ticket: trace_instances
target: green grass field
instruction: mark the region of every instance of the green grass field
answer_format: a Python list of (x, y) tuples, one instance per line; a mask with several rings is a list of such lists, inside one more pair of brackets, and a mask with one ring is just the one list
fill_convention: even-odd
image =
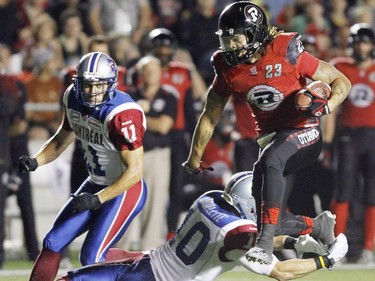
[[(315, 272), (298, 280), (309, 281), (375, 281), (375, 267), (368, 267), (358, 266), (354, 265), (346, 265), (335, 268), (331, 271), (326, 270), (326, 269)], [(14, 261), (6, 261), (3, 270), (0, 270), (0, 281), (27, 281), (31, 268), (31, 264), (26, 261)], [(219, 281), (258, 281), (271, 280), (270, 278), (263, 276), (256, 275), (241, 268), (236, 268), (234, 271), (226, 273), (216, 280)], [(78, 266), (77, 262), (73, 261), (74, 266)], [(58, 272), (61, 274), (65, 272), (63, 269)]]

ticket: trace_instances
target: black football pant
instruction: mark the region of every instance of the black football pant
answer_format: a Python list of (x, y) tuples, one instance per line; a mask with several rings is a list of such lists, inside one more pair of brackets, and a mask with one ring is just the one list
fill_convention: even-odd
[[(277, 222), (278, 226), (275, 234), (297, 235), (306, 230), (307, 225), (301, 216), (296, 216), (286, 211), (288, 200), (293, 188), (294, 183), (295, 171), (310, 164), (319, 156), (322, 146), (322, 141), (321, 132), (319, 127), (314, 127), (310, 128), (306, 128), (286, 130), (277, 133), (269, 145), (264, 148), (261, 152), (259, 158), (254, 167), (253, 192), (257, 203), (258, 221), (259, 230), (261, 228), (262, 220), (261, 211), (266, 209), (279, 208), (280, 212), (277, 218), (272, 219)], [(264, 206), (261, 205), (264, 201)]]

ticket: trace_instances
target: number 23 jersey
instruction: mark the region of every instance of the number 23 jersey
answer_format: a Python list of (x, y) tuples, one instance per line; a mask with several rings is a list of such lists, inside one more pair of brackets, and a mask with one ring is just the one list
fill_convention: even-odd
[[(226, 63), (222, 53), (216, 52), (212, 58), (212, 62), (215, 72), (215, 77), (212, 84), (214, 92), (220, 96), (225, 97), (232, 95), (240, 99), (248, 102), (254, 115), (257, 126), (257, 131), (259, 135), (288, 128), (298, 128), (318, 125), (318, 119), (315, 117), (307, 117), (301, 114), (295, 107), (295, 95), (306, 83), (306, 77), (311, 78), (315, 72), (319, 64), (319, 60), (305, 51), (298, 33), (280, 33), (275, 38), (267, 47), (264, 55), (256, 62), (252, 64), (245, 63), (232, 67)], [(241, 118), (246, 118), (246, 116), (241, 116)]]
[(98, 185), (109, 185), (123, 173), (126, 168), (123, 163), (120, 156), (120, 152), (124, 150), (134, 150), (143, 146), (143, 138), (146, 128), (146, 119), (142, 108), (127, 94), (116, 89), (113, 98), (105, 103), (97, 110), (90, 110), (79, 103), (76, 97), (74, 87), (70, 86), (66, 91), (63, 100), (65, 107), (65, 114), (63, 124), (64, 130), (73, 130), (77, 137), (82, 143), (86, 165), (91, 180)]
[[(255, 242), (257, 230), (256, 223), (249, 220), (242, 219), (223, 206), (228, 205), (221, 197), (222, 192), (214, 191), (205, 194), (198, 198), (189, 210), (184, 222), (177, 231), (175, 237), (167, 242), (166, 244), (151, 252), (151, 264), (156, 280), (177, 280), (181, 281), (186, 280), (202, 280), (206, 281), (213, 280), (222, 273), (227, 271), (240, 264), (240, 260)], [(180, 276), (184, 276), (183, 280)]]

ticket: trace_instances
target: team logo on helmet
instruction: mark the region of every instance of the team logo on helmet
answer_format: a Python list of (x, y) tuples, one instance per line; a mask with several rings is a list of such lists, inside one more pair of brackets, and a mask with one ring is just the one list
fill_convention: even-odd
[(109, 58), (107, 58), (107, 60), (111, 69), (111, 71), (115, 73), (117, 70), (115, 62), (111, 59)]
[(244, 12), (246, 18), (252, 22), (258, 24), (262, 23), (263, 19), (263, 15), (262, 14), (257, 8), (257, 7), (250, 5), (249, 5), (245, 7)]

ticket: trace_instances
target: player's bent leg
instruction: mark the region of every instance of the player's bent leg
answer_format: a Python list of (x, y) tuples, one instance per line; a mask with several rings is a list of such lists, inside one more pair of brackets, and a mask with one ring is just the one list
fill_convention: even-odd
[(149, 257), (142, 258), (140, 261), (128, 264), (127, 261), (123, 262), (110, 262), (102, 263), (84, 267), (77, 270), (71, 271), (66, 275), (57, 280), (60, 281), (120, 281), (124, 280), (141, 281), (147, 280), (148, 281), (156, 281), (151, 266)]
[(105, 260), (108, 249), (118, 242), (128, 228), (130, 224), (143, 208), (147, 195), (147, 187), (143, 180), (142, 180), (125, 193), (103, 204), (101, 208), (95, 211), (95, 219), (91, 221), (91, 225), (82, 247), (80, 255), (80, 261), (82, 265), (87, 265), (99, 262), (104, 262)]

